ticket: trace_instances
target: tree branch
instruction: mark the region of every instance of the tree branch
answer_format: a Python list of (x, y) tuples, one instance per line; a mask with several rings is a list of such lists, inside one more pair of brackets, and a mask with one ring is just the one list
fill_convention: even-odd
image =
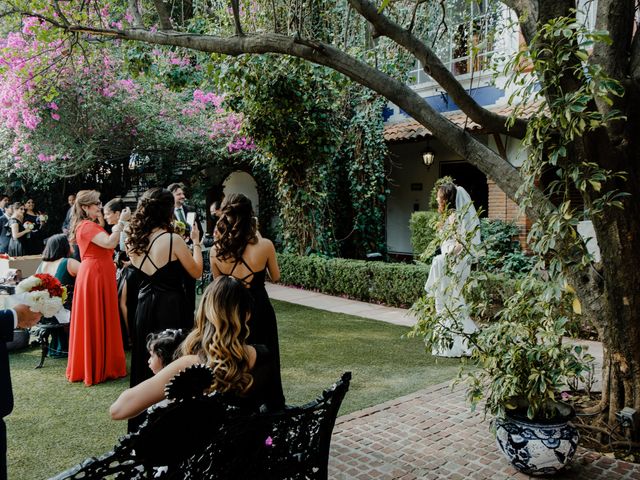
[(142, 16), (139, 9), (138, 4), (138, 0), (128, 0), (128, 8), (134, 20), (133, 25), (136, 28), (143, 28), (143, 23)]
[[(519, 173), (511, 164), (477, 140), (471, 135), (445, 118), (425, 101), (407, 85), (330, 45), (314, 41), (305, 41), (278, 34), (266, 34), (246, 36), (220, 37), (171, 32), (154, 32), (139, 29), (125, 30), (102, 29), (76, 25), (69, 27), (62, 27), (65, 31), (163, 45), (171, 45), (205, 52), (231, 55), (272, 53), (291, 55), (334, 69), (355, 81), (373, 90), (393, 102), (427, 128), (446, 145), (463, 158), (496, 181), (499, 187), (512, 199), (516, 197), (516, 191), (523, 181)], [(533, 219), (538, 218), (541, 212), (554, 207), (540, 191), (535, 191), (532, 208), (527, 210), (527, 215)]]
[(373, 25), (377, 34), (386, 36), (413, 54), (422, 64), (425, 71), (439, 84), (444, 88), (461, 110), (469, 116), (472, 120), (493, 132), (502, 133), (519, 138), (523, 138), (526, 132), (527, 121), (518, 118), (511, 128), (506, 127), (507, 118), (489, 111), (479, 105), (461, 85), (433, 51), (409, 31), (402, 28), (379, 13), (375, 5), (367, 0), (349, 0), (351, 5), (367, 20)]
[(503, 4), (515, 11), (518, 16), (521, 30), (527, 44), (530, 44), (537, 31), (537, 23), (539, 15), (539, 6), (537, 0), (502, 0)]
[(173, 29), (169, 13), (165, 4), (163, 0), (152, 0), (159, 17), (161, 29), (166, 31), (170, 31)]

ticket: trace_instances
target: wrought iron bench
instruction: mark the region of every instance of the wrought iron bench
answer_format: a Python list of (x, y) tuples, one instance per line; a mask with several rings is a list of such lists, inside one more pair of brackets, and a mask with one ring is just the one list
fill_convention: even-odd
[(300, 407), (288, 407), (281, 411), (270, 413), (247, 413), (233, 406), (220, 394), (203, 395), (203, 385), (211, 385), (211, 372), (206, 366), (196, 366), (175, 377), (167, 387), (167, 397), (175, 400), (166, 405), (153, 408), (146, 421), (137, 432), (121, 438), (113, 451), (97, 458), (90, 458), (51, 479), (148, 479), (153, 478), (206, 480), (238, 480), (249, 479), (272, 480), (327, 479), (331, 436), (340, 405), (349, 387), (351, 372), (344, 373), (339, 381), (314, 401)]

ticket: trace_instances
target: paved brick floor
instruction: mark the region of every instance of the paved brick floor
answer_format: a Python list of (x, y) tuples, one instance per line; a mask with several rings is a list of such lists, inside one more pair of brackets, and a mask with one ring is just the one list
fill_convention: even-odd
[[(449, 383), (444, 383), (339, 418), (334, 431), (329, 467), (329, 478), (336, 480), (396, 479), (401, 480), (428, 479), (489, 479), (494, 480), (535, 478), (520, 473), (511, 467), (498, 450), (487, 420), (483, 420), (483, 412), (472, 413), (465, 401), (463, 388), (458, 388), (452, 392)], [(640, 479), (640, 465), (625, 462), (580, 449), (570, 467), (564, 474), (554, 477), (558, 479), (602, 480)]]
[[(473, 414), (465, 400), (463, 388), (452, 391), (448, 382), (357, 412), (339, 418), (334, 429), (329, 467), (331, 480), (371, 480), (455, 479), (494, 480), (535, 478), (524, 475), (513, 469), (499, 451), (487, 420), (483, 422), (483, 412)], [(406, 310), (365, 303), (268, 283), (267, 288), (271, 298), (327, 310), (355, 315), (401, 325), (412, 325), (415, 321)], [(625, 462), (580, 449), (574, 458), (573, 464), (564, 473), (553, 478), (561, 480), (617, 480), (640, 479), (640, 465)], [(602, 347), (600, 343), (580, 340), (580, 344), (589, 345), (589, 352), (596, 358), (597, 372), (602, 362)]]

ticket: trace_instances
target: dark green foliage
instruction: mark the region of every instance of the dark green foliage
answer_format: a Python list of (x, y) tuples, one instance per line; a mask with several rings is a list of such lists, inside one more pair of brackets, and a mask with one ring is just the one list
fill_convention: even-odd
[(221, 88), (234, 93), (227, 97), (227, 106), (244, 115), (244, 130), (260, 149), (255, 161), (268, 170), (275, 184), (278, 199), (283, 251), (290, 253), (363, 258), (369, 252), (385, 252), (384, 209), (386, 198), (384, 163), (387, 150), (382, 133), (383, 123), (381, 112), (385, 102), (362, 87), (348, 87), (345, 78), (326, 68), (293, 59), (265, 55), (235, 59), (227, 58), (218, 79)]
[(289, 254), (278, 254), (278, 261), (280, 266), (282, 283), (292, 285), (333, 295), (343, 295), (360, 301), (382, 303), (393, 306), (404, 307), (411, 305), (422, 293), (429, 271), (428, 267), (421, 265), (395, 263), (369, 262), (361, 260), (335, 259), (328, 259), (317, 256), (300, 256)]
[(518, 240), (519, 230), (516, 224), (499, 220), (481, 219), (481, 233), (483, 253), (479, 259), (479, 263), (480, 269), (489, 272), (501, 272), (513, 275), (521, 274), (530, 271), (535, 261), (534, 257), (525, 255)]
[(419, 257), (424, 252), (425, 252), (431, 243), (436, 237), (436, 233), (435, 223), (439, 215), (436, 211), (431, 210), (427, 211), (420, 211), (412, 213), (409, 224), (411, 235), (411, 243), (415, 257)]

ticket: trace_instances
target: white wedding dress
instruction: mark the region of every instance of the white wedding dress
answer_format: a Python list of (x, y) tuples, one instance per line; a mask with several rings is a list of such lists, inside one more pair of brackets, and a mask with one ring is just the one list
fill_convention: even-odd
[(445, 357), (454, 357), (469, 356), (471, 351), (466, 338), (461, 332), (468, 334), (475, 332), (478, 328), (470, 317), (467, 305), (463, 295), (463, 288), (469, 276), (474, 254), (480, 242), (479, 221), (476, 211), (467, 192), (461, 187), (457, 187), (456, 202), (456, 210), (447, 219), (443, 228), (445, 232), (451, 232), (450, 237), (443, 240), (441, 244), (441, 253), (433, 259), (425, 288), (428, 296), (434, 297), (436, 313), (439, 320), (439, 330), (454, 341), (450, 348), (440, 347), (435, 347), (431, 350), (433, 355)]

